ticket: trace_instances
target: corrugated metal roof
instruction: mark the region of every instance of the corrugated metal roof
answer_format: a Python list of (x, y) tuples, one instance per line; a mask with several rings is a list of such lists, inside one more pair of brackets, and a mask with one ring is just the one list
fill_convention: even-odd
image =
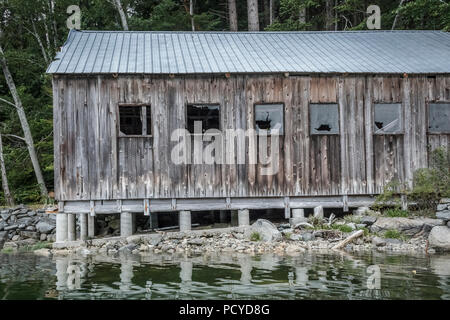
[(74, 31), (69, 32), (69, 38), (46, 72), (54, 74), (184, 74), (211, 73), (406, 73), (415, 74), (426, 73), (450, 73), (450, 34), (438, 31), (364, 31), (342, 32), (132, 32), (110, 31)]

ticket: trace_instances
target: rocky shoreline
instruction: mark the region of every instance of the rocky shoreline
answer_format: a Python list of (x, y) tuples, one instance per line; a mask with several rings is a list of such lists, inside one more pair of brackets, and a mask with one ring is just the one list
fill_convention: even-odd
[(42, 209), (34, 211), (23, 208), (18, 208), (1, 211), (0, 230), (0, 243), (3, 237), (4, 247), (3, 251), (15, 252), (30, 247), (37, 253), (46, 255), (77, 254), (88, 255), (103, 254), (109, 255), (159, 253), (179, 253), (196, 255), (214, 252), (234, 252), (252, 254), (274, 253), (281, 254), (293, 254), (310, 251), (337, 250), (352, 252), (377, 250), (404, 253), (433, 253), (443, 251), (450, 251), (450, 199), (445, 199), (440, 204), (435, 218), (417, 217), (413, 218), (393, 217), (386, 217), (369, 210), (342, 218), (314, 216), (284, 223), (274, 224), (264, 219), (259, 219), (250, 226), (199, 230), (193, 230), (189, 232), (158, 232), (138, 234), (125, 238), (111, 235), (107, 237), (93, 239), (85, 241), (76, 241), (60, 243), (54, 243), (55, 216), (45, 214)]

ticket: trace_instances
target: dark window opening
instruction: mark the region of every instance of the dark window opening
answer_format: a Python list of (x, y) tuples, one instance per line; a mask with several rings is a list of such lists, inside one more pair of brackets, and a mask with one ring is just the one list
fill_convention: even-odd
[(401, 133), (403, 128), (402, 125), (402, 108), (401, 104), (397, 103), (379, 103), (375, 105), (374, 116), (375, 134), (390, 134)]
[(120, 136), (151, 136), (151, 110), (150, 106), (119, 106), (120, 133)]
[(202, 133), (204, 133), (210, 129), (220, 129), (220, 106), (217, 104), (187, 104), (187, 128), (190, 133), (201, 133), (199, 132), (195, 132), (195, 122), (201, 122)]
[(338, 104), (310, 104), (310, 133), (313, 135), (339, 134), (339, 119)]
[(283, 104), (256, 104), (255, 107), (255, 121), (257, 133), (265, 132), (268, 134), (275, 134), (276, 131), (279, 135), (284, 135), (284, 123)]
[(450, 103), (433, 103), (429, 105), (429, 117), (428, 126), (429, 132), (434, 133), (450, 133)]

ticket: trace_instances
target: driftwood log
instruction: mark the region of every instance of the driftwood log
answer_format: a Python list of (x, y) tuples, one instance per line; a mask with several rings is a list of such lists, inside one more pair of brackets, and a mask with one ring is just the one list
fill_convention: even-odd
[(358, 231), (352, 234), (345, 239), (340, 242), (331, 249), (340, 249), (342, 248), (353, 241), (355, 239), (363, 235), (364, 234), (364, 230), (358, 230)]

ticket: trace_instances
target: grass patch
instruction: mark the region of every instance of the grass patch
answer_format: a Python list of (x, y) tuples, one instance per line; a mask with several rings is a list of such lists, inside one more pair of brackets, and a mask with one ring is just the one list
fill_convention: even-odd
[(407, 217), (409, 216), (409, 212), (405, 210), (402, 210), (398, 208), (393, 208), (386, 210), (383, 214), (388, 217)]
[(332, 227), (332, 229), (342, 231), (340, 232), (348, 233), (353, 231), (353, 230), (350, 226), (342, 224), (343, 225), (333, 224)]
[(361, 220), (361, 216), (349, 215), (347, 215), (343, 217), (344, 221), (348, 223), (352, 223), (359, 224)]
[(9, 254), (14, 252), (14, 249), (10, 247), (6, 248), (3, 248), (1, 251), (1, 253), (5, 254)]
[(384, 233), (384, 237), (386, 238), (395, 239), (402, 239), (402, 235), (399, 231), (395, 230), (388, 230)]
[(260, 233), (256, 232), (253, 232), (250, 237), (250, 240), (253, 241), (261, 241), (261, 237)]
[(288, 232), (289, 233), (285, 233), (284, 235), (286, 239), (290, 240), (292, 235), (292, 233)]

